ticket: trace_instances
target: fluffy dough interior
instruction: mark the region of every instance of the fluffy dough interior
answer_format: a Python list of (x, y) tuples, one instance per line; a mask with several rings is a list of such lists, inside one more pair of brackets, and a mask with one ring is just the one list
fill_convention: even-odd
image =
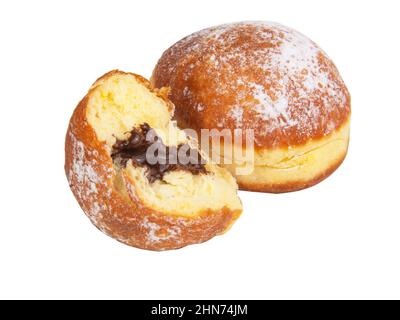
[[(99, 140), (104, 141), (110, 150), (117, 139), (122, 140), (128, 138), (129, 132), (140, 124), (147, 123), (154, 129), (167, 146), (176, 146), (181, 143), (187, 142), (186, 134), (175, 126), (171, 119), (171, 114), (165, 101), (147, 88), (132, 75), (128, 74), (116, 74), (95, 84), (87, 108), (87, 118), (89, 123), (94, 129)], [(118, 173), (126, 177), (131, 188), (130, 193), (133, 197), (137, 197), (150, 208), (171, 214), (186, 215), (192, 215), (208, 209), (215, 210), (225, 207), (235, 210), (241, 210), (241, 203), (237, 195), (237, 186), (236, 182), (229, 172), (208, 162), (205, 167), (209, 173), (194, 175), (186, 171), (171, 171), (166, 173), (163, 179), (150, 183), (146, 176), (146, 167), (133, 166), (129, 161), (126, 169), (115, 167)], [(117, 184), (121, 187), (121, 183)]]
[[(331, 134), (323, 138), (316, 141), (311, 141), (302, 146), (270, 150), (259, 151), (255, 153), (253, 165), (254, 169), (252, 173), (248, 175), (237, 175), (236, 177), (239, 182), (251, 185), (256, 185), (262, 182), (274, 185), (284, 184), (301, 181), (309, 181), (324, 173), (328, 169), (342, 159), (346, 155), (349, 140), (350, 124), (350, 119), (343, 126)], [(234, 164), (224, 165), (234, 176), (238, 166)]]

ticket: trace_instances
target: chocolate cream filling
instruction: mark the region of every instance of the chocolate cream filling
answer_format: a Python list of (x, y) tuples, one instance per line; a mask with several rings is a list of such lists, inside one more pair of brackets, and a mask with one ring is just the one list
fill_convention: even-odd
[[(204, 164), (205, 162), (198, 150), (190, 147), (189, 144), (181, 144), (177, 146), (166, 146), (160, 137), (156, 136), (155, 133), (147, 123), (143, 123), (139, 128), (135, 128), (131, 131), (128, 139), (124, 140), (117, 140), (112, 149), (111, 157), (116, 164), (124, 168), (131, 159), (133, 166), (147, 167), (147, 177), (150, 183), (163, 178), (166, 173), (171, 171), (184, 170), (189, 172), (195, 175), (208, 173)], [(148, 148), (154, 145), (155, 151), (151, 156), (151, 162), (147, 154)]]

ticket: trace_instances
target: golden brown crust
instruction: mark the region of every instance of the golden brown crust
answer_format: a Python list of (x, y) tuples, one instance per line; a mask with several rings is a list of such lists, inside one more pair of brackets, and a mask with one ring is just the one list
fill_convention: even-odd
[[(127, 177), (123, 177), (127, 187), (127, 193), (122, 192), (115, 183), (116, 175), (110, 155), (106, 148), (105, 144), (99, 141), (93, 129), (89, 124), (86, 117), (86, 110), (89, 98), (95, 87), (106, 78), (122, 72), (115, 70), (99, 78), (79, 104), (72, 115), (66, 137), (65, 150), (65, 171), (72, 191), (83, 210), (95, 226), (108, 235), (128, 245), (149, 250), (164, 250), (180, 248), (190, 244), (200, 243), (226, 231), (240, 214), (240, 210), (235, 211), (225, 208), (218, 211), (207, 210), (192, 216), (173, 215), (160, 212), (148, 207), (139, 199), (132, 201), (130, 191), (131, 185)], [(142, 77), (131, 74), (148, 88), (152, 89), (150, 83)], [(174, 106), (166, 99), (165, 90), (160, 90), (157, 94), (166, 101), (172, 110)]]
[(192, 128), (199, 132), (203, 129), (254, 129), (256, 149), (270, 149), (301, 145), (312, 139), (321, 138), (335, 131), (348, 119), (350, 112), (350, 95), (334, 64), (316, 44), (301, 34), (291, 29), (274, 23), (248, 22), (214, 27), (197, 32), (181, 40), (165, 51), (155, 67), (151, 80), (155, 87), (171, 87), (171, 100), (176, 105), (175, 116), (181, 128)]

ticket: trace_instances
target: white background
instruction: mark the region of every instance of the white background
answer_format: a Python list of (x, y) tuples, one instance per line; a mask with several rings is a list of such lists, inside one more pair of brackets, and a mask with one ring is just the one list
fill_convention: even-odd
[[(0, 298), (141, 298), (145, 299), (238, 298), (400, 298), (400, 240), (399, 169), (400, 165), (399, 36), (398, 1), (231, 1), (170, 1), (24, 1), (2, 1), (0, 5), (0, 127), (2, 139), (0, 189)], [(328, 179), (313, 188), (299, 192), (280, 195), (240, 192), (244, 205), (244, 214), (229, 232), (206, 243), (168, 252), (151, 252), (128, 247), (104, 235), (89, 223), (70, 191), (64, 173), (64, 138), (70, 115), (93, 81), (104, 73), (115, 68), (150, 76), (154, 65), (164, 50), (187, 34), (212, 25), (241, 20), (266, 20), (279, 22), (297, 29), (318, 43), (336, 63), (352, 95), (352, 128), (349, 154), (343, 165)]]

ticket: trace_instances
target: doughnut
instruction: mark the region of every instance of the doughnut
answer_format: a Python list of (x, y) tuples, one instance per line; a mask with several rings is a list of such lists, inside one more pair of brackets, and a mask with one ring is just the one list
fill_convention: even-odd
[[(95, 82), (73, 112), (66, 135), (65, 150), (65, 172), (72, 191), (79, 204), (92, 223), (104, 233), (123, 243), (134, 247), (151, 250), (164, 250), (175, 249), (205, 241), (228, 230), (241, 213), (242, 205), (237, 193), (237, 183), (229, 171), (214, 164), (198, 149), (197, 142), (176, 126), (176, 122), (171, 120), (174, 107), (167, 97), (166, 89), (155, 90), (145, 78), (135, 74), (114, 70), (104, 75)], [(187, 154), (187, 158), (178, 156)]]
[[(252, 130), (254, 137), (251, 148), (228, 141), (222, 143), (230, 146), (232, 152), (228, 155), (218, 148), (211, 147), (209, 151), (216, 152), (221, 157), (220, 163), (236, 177), (240, 189), (245, 190), (276, 193), (294, 191), (312, 186), (326, 178), (338, 168), (347, 154), (350, 124), (350, 95), (336, 67), (327, 55), (312, 41), (297, 31), (276, 23), (262, 22), (241, 22), (212, 27), (192, 34), (177, 42), (164, 52), (154, 69), (151, 80), (155, 88), (170, 87), (170, 100), (175, 104), (175, 119), (181, 128), (192, 128), (200, 135), (202, 129), (227, 130), (244, 138), (246, 130)], [(253, 157), (240, 161), (235, 155), (252, 150)], [(243, 167), (252, 168), (240, 172)]]

